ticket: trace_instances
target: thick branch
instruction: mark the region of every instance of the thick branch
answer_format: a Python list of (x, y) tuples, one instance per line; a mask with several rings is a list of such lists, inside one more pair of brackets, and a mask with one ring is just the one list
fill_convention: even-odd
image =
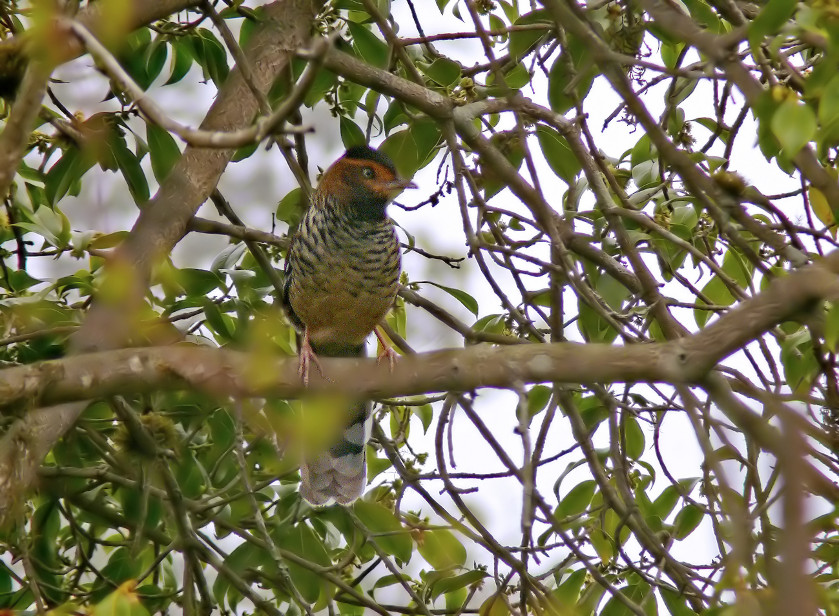
[[(373, 360), (321, 359), (329, 380), (314, 374), (308, 392), (337, 392), (376, 397), (392, 397), (436, 391), (467, 391), (482, 387), (513, 387), (522, 383), (553, 382), (584, 384), (619, 382), (657, 382), (701, 384), (718, 363), (784, 320), (789, 320), (821, 299), (839, 299), (839, 250), (819, 262), (773, 282), (764, 292), (744, 302), (710, 326), (693, 335), (672, 342), (623, 346), (567, 343), (514, 345), (501, 347), (480, 345), (457, 350), (446, 350), (402, 358), (392, 373), (384, 366), (373, 367)], [(7, 406), (26, 404), (51, 404), (95, 398), (112, 394), (193, 388), (224, 396), (298, 397), (307, 391), (299, 380), (296, 358), (256, 358), (246, 353), (183, 345), (99, 352), (7, 369), (0, 372), (0, 399)]]

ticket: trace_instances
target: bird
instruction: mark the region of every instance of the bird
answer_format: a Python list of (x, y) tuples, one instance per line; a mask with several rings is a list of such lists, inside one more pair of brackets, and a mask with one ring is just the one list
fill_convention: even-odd
[[(300, 333), (298, 347), (300, 376), (307, 386), (312, 363), (323, 374), (318, 357), (366, 357), (366, 338), (374, 331), (381, 342), (383, 351), (379, 358), (387, 357), (392, 369), (396, 356), (377, 328), (394, 303), (401, 273), (400, 247), (394, 224), (387, 214), (386, 208), (404, 189), (417, 187), (414, 183), (400, 177), (392, 160), (380, 150), (365, 145), (351, 147), (325, 171), (291, 240), (285, 263), (284, 306), (290, 321)], [(372, 401), (358, 400), (351, 403), (351, 408), (340, 408), (334, 411), (347, 419), (341, 436), (324, 451), (303, 453), (300, 495), (313, 506), (331, 503), (350, 504), (362, 494), (366, 485), (366, 465), (365, 448), (371, 425)]]

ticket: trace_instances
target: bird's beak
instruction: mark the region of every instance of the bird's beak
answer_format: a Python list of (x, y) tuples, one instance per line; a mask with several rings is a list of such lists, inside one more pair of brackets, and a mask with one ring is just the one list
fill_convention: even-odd
[(401, 191), (405, 189), (413, 188), (417, 188), (417, 186), (414, 182), (410, 180), (401, 179), (397, 179), (390, 182), (390, 188), (395, 191)]
[(406, 189), (410, 189), (417, 188), (417, 186), (414, 182), (410, 180), (400, 179), (395, 179), (387, 183), (387, 188), (389, 193), (395, 197), (397, 195)]

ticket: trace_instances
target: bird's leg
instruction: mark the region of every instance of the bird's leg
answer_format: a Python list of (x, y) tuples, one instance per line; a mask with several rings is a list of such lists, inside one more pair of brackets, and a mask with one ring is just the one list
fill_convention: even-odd
[(310, 342), (308, 328), (305, 328), (303, 338), (299, 350), (299, 362), (298, 373), (306, 386), (309, 384), (309, 374), (310, 364), (313, 363), (316, 367), (321, 376), (325, 376), (317, 355), (313, 350)]
[(391, 372), (392, 372), (399, 356), (398, 355), (383, 336), (378, 327), (374, 328), (375, 334), (381, 345), (381, 350), (377, 356), (377, 363), (381, 362), (383, 358), (387, 358)]

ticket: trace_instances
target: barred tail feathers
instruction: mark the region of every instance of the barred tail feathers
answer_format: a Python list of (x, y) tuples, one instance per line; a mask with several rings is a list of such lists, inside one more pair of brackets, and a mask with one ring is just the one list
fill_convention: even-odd
[[(372, 423), (372, 401), (360, 401), (350, 409), (340, 409), (340, 414), (348, 418), (348, 424), (337, 442), (325, 451), (306, 454), (300, 468), (301, 474), (300, 495), (312, 505), (324, 505), (333, 500), (341, 504), (350, 504), (362, 494), (366, 486), (366, 444), (369, 439)], [(364, 344), (359, 345), (313, 345), (313, 350), (317, 355), (327, 357), (364, 357), (366, 353)]]
[(301, 465), (301, 474), (302, 478), (300, 490), (301, 496), (313, 505), (325, 505), (332, 499), (341, 504), (350, 504), (362, 494), (366, 486), (366, 443), (369, 438), (372, 421), (371, 410), (372, 405), (369, 401), (359, 403), (356, 418), (344, 431), (339, 442), (327, 450), (312, 456), (307, 456)]

